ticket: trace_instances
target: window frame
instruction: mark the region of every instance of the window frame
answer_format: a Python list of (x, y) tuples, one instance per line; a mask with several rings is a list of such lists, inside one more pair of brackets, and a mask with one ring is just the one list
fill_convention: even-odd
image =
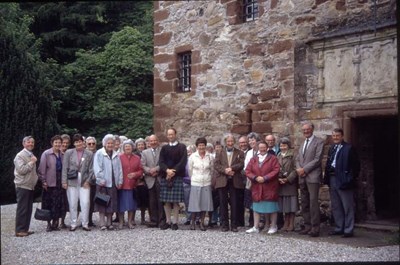
[(179, 92), (184, 92), (182, 93), (191, 92), (192, 90), (191, 78), (192, 72), (192, 52), (190, 51), (185, 51), (187, 52), (178, 53), (178, 88)]
[(243, 0), (242, 5), (243, 3), (243, 7), (242, 9), (243, 15), (242, 20), (245, 24), (246, 22), (255, 21), (259, 16), (259, 5), (258, 0)]

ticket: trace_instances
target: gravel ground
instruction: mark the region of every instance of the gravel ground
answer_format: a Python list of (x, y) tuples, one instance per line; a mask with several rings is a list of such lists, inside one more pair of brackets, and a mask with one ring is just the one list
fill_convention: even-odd
[[(1, 206), (1, 264), (76, 264), (80, 263), (91, 264), (102, 264), (109, 263), (113, 264), (130, 263), (212, 263), (253, 262), (358, 262), (399, 261), (399, 245), (375, 247), (354, 247), (349, 245), (324, 242), (324, 237), (319, 237), (317, 242), (306, 239), (292, 238), (278, 234), (268, 235), (264, 232), (257, 234), (245, 234), (245, 228), (240, 228), (238, 233), (222, 232), (218, 229), (214, 229), (203, 232), (199, 230), (194, 231), (188, 230), (188, 226), (179, 225), (179, 230), (173, 231), (169, 229), (164, 231), (139, 225), (134, 229), (130, 230), (126, 228), (118, 231), (100, 231), (98, 227), (94, 228), (90, 233), (78, 228), (75, 232), (71, 232), (66, 229), (60, 231), (46, 232), (46, 223), (32, 219), (30, 230), (35, 231), (33, 235), (21, 238), (15, 237), (15, 214), (16, 204)], [(136, 217), (136, 224), (140, 223), (137, 212)], [(93, 219), (97, 223), (97, 213)], [(69, 224), (67, 214), (66, 223)]]

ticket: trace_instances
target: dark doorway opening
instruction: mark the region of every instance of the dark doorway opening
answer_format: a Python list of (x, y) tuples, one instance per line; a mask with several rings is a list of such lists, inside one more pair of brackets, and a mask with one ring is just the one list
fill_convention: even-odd
[[(373, 201), (374, 205), (368, 205), (363, 209), (368, 211), (362, 214), (364, 218), (369, 219), (387, 219), (398, 218), (400, 214), (399, 185), (400, 187), (399, 164), (399, 141), (398, 116), (380, 116), (378, 117), (372, 117), (358, 118), (354, 120), (355, 130), (356, 133), (352, 135), (360, 156), (363, 180), (369, 185), (373, 185), (373, 194), (366, 196), (371, 196), (367, 203), (369, 204)], [(374, 209), (374, 213), (370, 212)]]

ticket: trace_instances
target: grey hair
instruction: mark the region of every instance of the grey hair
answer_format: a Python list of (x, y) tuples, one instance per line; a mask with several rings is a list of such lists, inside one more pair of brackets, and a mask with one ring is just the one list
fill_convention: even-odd
[(96, 145), (97, 143), (97, 142), (95, 138), (96, 137), (88, 136), (86, 139), (86, 141), (93, 140)]
[(136, 147), (137, 145), (137, 144), (141, 142), (145, 144), (146, 144), (145, 140), (142, 138), (138, 138), (135, 142)]
[(224, 135), (223, 139), (223, 143), (227, 144), (226, 143), (226, 141), (230, 136), (234, 141), (235, 144), (236, 142), (236, 140), (233, 134), (229, 133), (225, 135)]
[(195, 145), (194, 144), (190, 144), (192, 145), (188, 145), (187, 148), (188, 152), (189, 150), (193, 152), (192, 153), (196, 152), (196, 150), (197, 150)]
[(314, 129), (314, 124), (312, 122), (308, 121), (303, 121), (301, 124), (301, 126), (308, 125), (312, 128), (313, 131)]
[(290, 149), (291, 147), (291, 143), (289, 138), (287, 137), (283, 137), (281, 138), (279, 143), (282, 144), (287, 144)]
[(35, 140), (34, 139), (32, 136), (25, 136), (23, 139), (22, 144), (23, 144), (31, 139)]
[(248, 139), (255, 139), (258, 143), (261, 139), (258, 133), (254, 132), (250, 132), (247, 136)]
[(210, 147), (214, 148), (214, 145), (211, 143), (207, 143), (206, 147)]
[(125, 149), (125, 145), (129, 144), (130, 145), (131, 145), (133, 151), (135, 149), (134, 142), (130, 139), (128, 139), (124, 141), (123, 140), (122, 147), (123, 152)]
[(119, 136), (120, 142), (124, 142), (124, 141), (128, 140), (128, 137), (127, 137), (123, 135), (121, 136)]
[(107, 136), (106, 134), (102, 140), (102, 144), (104, 148), (105, 146), (108, 140), (109, 142), (110, 138), (111, 140), (115, 141), (115, 138), (113, 134), (107, 134)]

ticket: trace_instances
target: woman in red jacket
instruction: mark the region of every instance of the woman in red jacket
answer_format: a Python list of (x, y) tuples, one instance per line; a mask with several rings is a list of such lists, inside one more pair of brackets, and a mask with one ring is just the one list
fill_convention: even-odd
[(260, 142), (258, 145), (258, 154), (250, 160), (245, 170), (247, 178), (252, 181), (251, 193), (253, 202), (252, 207), (254, 215), (254, 225), (255, 226), (245, 231), (248, 233), (260, 232), (258, 227), (260, 219), (260, 214), (271, 214), (271, 225), (268, 231), (268, 234), (273, 234), (277, 232), (277, 213), (279, 209), (278, 204), (278, 194), (279, 184), (278, 177), (280, 166), (277, 157), (267, 153), (268, 145), (264, 142)]
[(121, 163), (122, 167), (123, 177), (123, 183), (121, 188), (118, 194), (119, 196), (119, 224), (118, 228), (122, 230), (124, 217), (124, 212), (128, 210), (128, 226), (130, 229), (134, 228), (133, 223), (134, 214), (137, 208), (137, 203), (134, 197), (134, 188), (136, 188), (138, 179), (142, 177), (143, 173), (143, 169), (141, 163), (140, 157), (133, 153), (134, 145), (132, 140), (128, 139), (122, 143), (123, 152), (120, 156)]

